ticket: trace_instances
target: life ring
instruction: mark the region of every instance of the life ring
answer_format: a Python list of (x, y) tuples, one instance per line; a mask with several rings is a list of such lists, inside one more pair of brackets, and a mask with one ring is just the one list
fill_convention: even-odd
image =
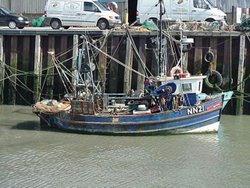
[(170, 77), (174, 77), (175, 74), (183, 74), (183, 72), (182, 68), (178, 66), (174, 66), (171, 70), (170, 73)]
[(210, 63), (214, 60), (214, 56), (213, 52), (209, 51), (205, 54), (204, 59), (206, 62)]
[(223, 81), (222, 75), (217, 71), (215, 70), (210, 70), (206, 73), (207, 77), (205, 79), (205, 84), (210, 88), (217, 88), (222, 85)]
[(185, 78), (190, 77), (190, 73), (186, 72), (185, 73), (181, 73), (179, 74), (180, 78)]

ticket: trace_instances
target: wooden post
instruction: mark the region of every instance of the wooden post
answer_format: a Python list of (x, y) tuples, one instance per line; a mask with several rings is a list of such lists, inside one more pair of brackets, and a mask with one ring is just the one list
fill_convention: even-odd
[(217, 44), (218, 46), (217, 42), (217, 38), (213, 37), (214, 38), (210, 38), (210, 46), (212, 51), (214, 55), (214, 58), (212, 62), (211, 61), (211, 66), (212, 70), (216, 70), (217, 64)]
[[(99, 62), (98, 64), (99, 68), (98, 81), (101, 81), (102, 83), (102, 91), (105, 92), (106, 90), (106, 81), (107, 77), (106, 79), (107, 63), (107, 56), (105, 54), (101, 53), (99, 53)], [(105, 53), (107, 53), (107, 43), (106, 43), (101, 50)]]
[(5, 64), (4, 60), (5, 62), (4, 56), (3, 43), (4, 39), (3, 35), (0, 35), (0, 104), (3, 104), (4, 96), (4, 86), (5, 70)]
[(23, 63), (22, 68), (24, 71), (28, 71), (29, 69), (30, 57), (29, 59), (30, 55), (30, 37), (28, 36), (24, 36), (23, 38), (23, 42), (22, 47), (23, 45), (22, 59)]
[[(147, 56), (150, 57), (151, 57), (149, 62), (150, 66), (150, 68), (152, 75), (157, 76), (159, 75), (158, 57), (158, 52), (152, 48), (153, 49), (148, 50), (147, 52)], [(170, 53), (169, 47), (167, 47), (167, 56), (166, 60), (167, 64), (167, 70), (169, 70), (170, 66), (171, 66), (169, 62), (174, 62), (170, 60), (172, 60), (172, 55), (171, 57), (169, 51)]]
[[(22, 70), (26, 72), (29, 72), (30, 56), (30, 38), (29, 36), (25, 36), (23, 37), (23, 41), (22, 48), (23, 46), (22, 57)], [(22, 96), (27, 96), (27, 99), (33, 98), (32, 97), (33, 94), (29, 91), (25, 90), (21, 90), (25, 93), (21, 93), (24, 95)], [(28, 80), (29, 76), (30, 75), (24, 74), (22, 78), (23, 82), (26, 86), (28, 86), (29, 78)]]
[[(138, 72), (143, 73), (141, 74), (145, 74), (145, 71), (144, 73), (143, 68), (141, 64), (143, 64), (144, 67), (146, 63), (146, 48), (145, 50), (146, 38), (144, 37), (140, 37), (139, 40), (139, 54), (141, 58), (142, 62), (141, 61), (138, 65)], [(137, 90), (139, 91), (144, 90), (144, 84), (145, 78), (143, 76), (139, 75), (137, 75)]]
[(185, 73), (188, 69), (188, 57), (189, 53), (188, 52), (184, 52), (186, 53), (183, 53), (182, 62), (182, 68)]
[[(72, 71), (77, 69), (77, 63), (78, 53), (79, 47), (78, 49), (79, 43), (79, 39), (78, 35), (73, 35), (73, 50), (72, 54), (73, 52), (72, 56), (73, 60), (72, 58)], [(73, 76), (71, 81), (72, 81), (73, 84), (75, 78)]]
[(53, 36), (49, 36), (48, 51), (48, 61), (47, 65), (48, 69), (47, 68), (47, 73), (48, 77), (47, 75), (46, 85), (47, 87), (46, 98), (48, 98), (52, 99), (53, 98), (53, 94), (54, 78), (54, 66), (52, 57), (55, 55), (55, 37)]
[[(132, 68), (133, 62), (133, 52), (130, 39), (128, 38), (127, 37), (126, 50), (126, 57), (125, 62), (126, 66), (130, 67), (131, 68)], [(126, 93), (130, 90), (131, 90), (132, 73), (132, 71), (126, 68), (125, 67), (124, 73), (124, 77), (123, 92)]]
[[(68, 55), (68, 53), (66, 53), (66, 52), (68, 48), (68, 36), (61, 36), (60, 39), (60, 52), (64, 53), (63, 55), (59, 57), (59, 59), (61, 62), (66, 60)], [(56, 46), (56, 41), (55, 44)], [(55, 46), (54, 48), (56, 48)]]
[(194, 75), (198, 75), (201, 74), (202, 63), (203, 59), (201, 58), (203, 58), (202, 53), (202, 38), (195, 38), (195, 43), (194, 58), (194, 62), (193, 73)]
[(238, 71), (237, 88), (237, 92), (238, 90), (240, 94), (238, 98), (237, 97), (236, 106), (236, 115), (241, 115), (243, 114), (243, 110), (244, 94), (244, 82), (243, 84), (244, 71), (245, 53), (246, 48), (245, 47), (246, 43), (245, 39), (246, 40), (244, 35), (241, 35), (240, 38), (240, 43), (239, 60)]
[[(111, 59), (110, 64), (109, 81), (109, 92), (113, 93), (111, 92), (117, 92), (118, 74), (118, 65), (115, 61), (114, 63)], [(113, 36), (111, 40), (111, 56), (117, 59), (118, 59), (119, 55), (118, 54), (117, 48), (119, 41), (119, 37)]]
[[(62, 54), (58, 57), (58, 58), (60, 62), (65, 62), (66, 63), (64, 65), (68, 66), (66, 65), (73, 62), (68, 61), (67, 61), (67, 60), (71, 55), (72, 58), (72, 54), (69, 53), (69, 48), (68, 43), (69, 45), (69, 39), (67, 35), (62, 35), (60, 38), (60, 47), (58, 48), (57, 40), (55, 40), (55, 45), (54, 49), (56, 55), (58, 52)], [(58, 80), (56, 80), (54, 84), (55, 87), (53, 87), (53, 95), (59, 95), (59, 98), (63, 97), (62, 96), (60, 92), (60, 91), (64, 91), (65, 89), (64, 85), (62, 84), (57, 85)], [(54, 73), (55, 71), (57, 69), (54, 69)], [(77, 45), (78, 47), (78, 43), (77, 41)], [(71, 67), (72, 69), (72, 65), (71, 63)], [(55, 77), (54, 75), (54, 79), (55, 81)], [(77, 48), (76, 53), (78, 50)], [(60, 50), (55, 50), (58, 49)], [(77, 38), (78, 40), (78, 37)]]
[(16, 92), (17, 90), (16, 85), (17, 87), (16, 83), (17, 75), (16, 77), (17, 71), (17, 40), (18, 40), (17, 36), (12, 36), (11, 39), (11, 44), (10, 61), (10, 67), (13, 68), (9, 76), (10, 76), (11, 86), (9, 89), (10, 104), (16, 104)]
[(73, 56), (72, 65), (72, 69), (76, 69), (77, 65), (78, 50), (79, 40), (78, 35), (73, 35)]
[(224, 49), (223, 66), (222, 74), (223, 76), (223, 84), (225, 88), (230, 88), (232, 75), (231, 74), (232, 70), (231, 69), (232, 64), (231, 60), (232, 62), (232, 56), (231, 58), (232, 52), (232, 38), (230, 35), (229, 40), (227, 37), (226, 40), (224, 42)]
[(35, 49), (34, 66), (34, 96), (34, 100), (35, 102), (40, 100), (41, 89), (42, 73), (42, 58), (41, 41), (41, 37), (40, 35), (36, 35), (35, 38)]

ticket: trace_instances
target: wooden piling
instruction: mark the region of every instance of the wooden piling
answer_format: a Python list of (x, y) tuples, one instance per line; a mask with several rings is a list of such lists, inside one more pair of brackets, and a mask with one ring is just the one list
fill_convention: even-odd
[(10, 63), (11, 71), (9, 73), (10, 78), (11, 86), (9, 89), (9, 92), (10, 104), (16, 104), (17, 85), (17, 64), (18, 60), (17, 55), (18, 57), (17, 50), (17, 42), (18, 38), (17, 36), (13, 36), (12, 38), (11, 36), (11, 46), (10, 59)]
[[(29, 36), (25, 36), (22, 38), (23, 43), (21, 44), (22, 48), (21, 57), (22, 64), (21, 66), (23, 71), (27, 73), (31, 72), (30, 71), (29, 64), (30, 66), (30, 56), (31, 52), (30, 43), (30, 38)], [(25, 99), (27, 95), (27, 98), (32, 98), (33, 94), (32, 92), (26, 89), (20, 91), (22, 91), (23, 100), (25, 100), (25, 104), (30, 104), (26, 102), (28, 101), (26, 100)], [(31, 77), (30, 74), (25, 74), (20, 78), (25, 86), (29, 87), (29, 81)]]
[[(109, 92), (113, 93), (116, 92), (117, 92), (118, 87), (117, 84), (119, 79), (118, 76), (118, 64), (116, 63), (112, 60), (110, 60), (109, 75)], [(119, 56), (117, 48), (119, 43), (119, 39), (121, 38), (115, 36), (113, 38), (112, 36), (111, 45), (111, 56), (117, 59), (120, 59), (118, 58)]]
[(107, 77), (106, 79), (107, 69), (107, 56), (104, 54), (105, 52), (106, 54), (107, 52), (107, 43), (105, 43), (101, 50), (104, 52), (104, 53), (101, 53), (99, 53), (99, 59), (98, 66), (99, 68), (98, 81), (101, 81), (102, 83), (102, 91), (105, 92), (106, 90), (106, 81)]
[(4, 37), (3, 35), (0, 35), (0, 104), (3, 104), (4, 96), (4, 86), (5, 70), (5, 64), (4, 53), (4, 49), (3, 45)]
[(182, 62), (182, 68), (184, 72), (188, 71), (188, 57), (189, 53), (188, 52), (184, 52), (186, 53), (183, 53)]
[[(133, 61), (133, 52), (130, 38), (128, 37), (126, 40), (126, 55), (125, 62), (126, 66), (132, 69)], [(127, 68), (125, 68), (124, 73), (124, 79), (123, 88), (123, 92), (126, 93), (130, 90), (131, 90), (132, 73), (132, 71)]]
[[(145, 70), (146, 62), (146, 48), (145, 50), (146, 38), (144, 37), (140, 37), (139, 40), (139, 54), (141, 62), (139, 63), (138, 68), (138, 72), (140, 72), (140, 73), (145, 75), (144, 68)], [(145, 77), (141, 76), (142, 75), (137, 75), (137, 90), (139, 91), (143, 91), (144, 89), (144, 83)]]
[[(71, 42), (71, 38), (66, 35), (60, 37), (56, 36), (55, 37), (55, 46), (54, 48), (55, 54), (58, 54), (58, 60), (64, 64), (68, 69), (71, 69), (72, 67), (72, 60), (71, 62), (72, 53), (71, 49), (69, 47), (69, 43)], [(65, 89), (63, 84), (55, 84), (61, 81), (61, 78), (58, 76), (54, 76), (53, 93), (54, 95), (58, 96), (58, 100), (59, 99), (63, 98)], [(55, 75), (57, 75), (57, 73), (56, 69), (54, 69)], [(71, 45), (70, 47), (72, 47)], [(69, 58), (70, 60), (68, 60)], [(78, 53), (77, 54), (78, 56)]]
[(201, 46), (202, 48), (202, 38), (198, 37), (200, 38), (196, 38), (195, 41), (194, 59), (193, 73), (194, 75), (198, 75), (201, 74), (202, 63), (203, 57), (202, 50)]
[(245, 57), (246, 47), (245, 49), (246, 43), (246, 39), (245, 35), (241, 35), (240, 38), (240, 45), (239, 56), (238, 71), (237, 88), (237, 90), (239, 93), (238, 97), (236, 101), (236, 115), (241, 115), (243, 114), (243, 110), (244, 94), (244, 84), (243, 80), (244, 76), (244, 69)]
[(211, 50), (214, 55), (213, 61), (211, 62), (211, 66), (212, 70), (216, 70), (217, 64), (217, 50), (218, 52), (217, 47), (218, 43), (217, 42), (217, 38), (213, 38), (215, 37), (211, 38), (210, 39), (210, 44)]
[(40, 100), (41, 89), (42, 75), (42, 58), (41, 41), (41, 37), (40, 35), (36, 35), (35, 38), (35, 49), (34, 66), (34, 100), (35, 102)]
[(55, 37), (53, 36), (49, 36), (48, 43), (48, 54), (47, 71), (46, 90), (46, 98), (50, 98), (51, 99), (53, 98), (54, 78), (54, 68), (53, 57), (55, 54)]
[(67, 59), (67, 57), (68, 53), (66, 53), (68, 46), (68, 37), (67, 36), (63, 36), (61, 37), (60, 38), (60, 48), (59, 48), (61, 53), (64, 53), (64, 55), (60, 56), (59, 59), (61, 62)]
[[(152, 75), (156, 76), (159, 75), (158, 57), (158, 54), (157, 54), (155, 49), (152, 47), (148, 49), (147, 48), (146, 54), (147, 60), (147, 64), (150, 66), (148, 66), (151, 71)], [(170, 58), (168, 59), (166, 59), (166, 64), (170, 66), (170, 65), (172, 62), (172, 57), (174, 57), (169, 55), (169, 54), (166, 55)], [(167, 50), (169, 53), (169, 48)]]
[[(64, 51), (67, 47), (66, 41), (74, 46), (73, 55), (72, 67), (77, 66), (78, 47), (82, 31), (72, 32), (74, 33), (54, 31), (46, 31), (30, 32), (15, 30), (6, 32), (5, 29), (0, 36), (0, 61), (24, 71), (32, 71), (34, 64), (34, 69), (35, 77), (28, 80), (30, 88), (34, 87), (35, 92), (34, 99), (39, 99), (39, 95), (41, 91), (42, 61), (43, 57), (47, 62), (47, 50), (50, 44), (47, 45), (47, 39), (51, 36), (55, 37), (55, 44), (54, 49), (56, 53)], [(222, 32), (199, 31), (195, 32), (184, 32), (186, 36), (194, 37), (195, 41), (194, 48), (189, 55), (190, 62), (194, 61), (194, 65), (189, 67), (191, 73), (196, 74), (205, 73), (209, 63), (205, 63), (202, 56), (206, 53), (209, 46), (215, 56), (212, 68), (221, 72), (224, 79), (224, 89), (230, 89), (231, 78), (234, 77), (234, 88), (243, 81), (245, 67), (244, 62), (249, 60), (250, 55), (246, 53), (246, 60), (244, 56), (244, 51), (247, 47), (242, 46), (250, 43), (246, 41), (244, 42), (240, 32)], [(127, 69), (123, 71), (123, 67), (111, 61), (106, 64), (109, 59), (104, 55), (99, 54), (99, 67), (101, 71), (97, 75), (99, 80), (108, 80), (108, 86), (106, 89), (104, 83), (103, 85), (106, 92), (126, 92), (132, 88), (136, 89), (136, 85), (142, 85), (142, 79), (137, 76)], [(109, 42), (101, 49), (116, 58), (127, 63), (125, 64), (132, 68), (133, 58), (133, 54), (131, 44), (125, 42), (117, 49), (120, 40), (124, 35), (124, 31), (118, 32), (115, 31), (107, 37)], [(145, 33), (132, 31), (132, 36), (137, 39), (144, 40), (137, 43), (143, 56), (147, 56), (147, 66), (153, 73), (158, 72), (156, 64), (157, 58), (155, 55), (154, 47), (147, 46), (147, 52), (144, 48), (145, 42), (155, 36), (154, 32)], [(4, 76), (4, 67), (1, 63), (0, 70), (0, 103), (13, 103), (13, 97), (14, 90), (10, 90), (13, 79), (10, 81), (5, 81), (5, 89), (3, 80)], [(243, 113), (243, 105), (247, 106), (243, 101), (243, 95), (241, 95), (242, 99), (233, 100), (233, 105), (235, 101), (237, 105), (238, 114)], [(57, 97), (55, 88), (59, 80), (55, 76), (54, 81), (54, 92), (46, 94)], [(237, 91), (244, 93), (244, 85), (238, 85)], [(99, 32), (96, 34), (94, 30), (90, 35), (96, 37), (104, 33)], [(16, 95), (17, 100), (14, 103), (23, 102)], [(19, 40), (15, 48), (14, 40)], [(172, 54), (170, 54), (170, 65), (172, 62)], [(14, 66), (13, 60), (17, 61), (18, 64)], [(15, 84), (15, 74), (12, 74)], [(24, 90), (17, 87), (19, 92)], [(173, 37), (178, 35), (173, 32)], [(29, 42), (30, 48), (26, 47)], [(49, 83), (45, 88), (49, 88)], [(240, 51), (240, 57), (237, 55)], [(24, 78), (19, 75), (18, 78)], [(27, 44), (19, 44), (22, 42)], [(126, 56), (124, 54), (126, 48)], [(45, 53), (42, 55), (43, 49)], [(60, 60), (65, 59), (60, 57)], [(111, 40), (112, 45), (109, 44)], [(135, 65), (133, 68), (137, 69)], [(35, 36), (41, 34), (41, 36)], [(13, 46), (15, 50), (13, 52)], [(9, 93), (11, 94), (9, 98)]]
[(223, 77), (223, 84), (224, 88), (231, 89), (232, 69), (231, 71), (232, 61), (232, 38), (231, 36), (227, 38), (226, 38), (224, 42), (224, 46), (223, 63), (222, 73)]

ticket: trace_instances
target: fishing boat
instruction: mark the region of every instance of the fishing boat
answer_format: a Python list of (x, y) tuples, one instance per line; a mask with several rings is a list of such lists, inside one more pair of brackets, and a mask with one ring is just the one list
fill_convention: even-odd
[[(173, 67), (168, 75), (164, 73), (164, 66), (161, 62), (161, 49), (159, 49), (159, 65), (160, 74), (154, 77), (145, 77), (144, 90), (136, 94), (132, 89), (128, 94), (112, 93), (106, 93), (100, 88), (96, 82), (92, 73), (96, 67), (92, 62), (88, 52), (90, 47), (97, 48), (83, 36), (84, 44), (79, 51), (78, 66), (72, 75), (73, 84), (70, 86), (73, 93), (68, 93), (63, 100), (59, 102), (54, 100), (44, 100), (36, 103), (33, 108), (33, 112), (44, 122), (49, 126), (68, 131), (95, 134), (132, 135), (157, 134), (205, 133), (218, 132), (223, 106), (231, 98), (230, 93), (222, 92), (215, 95), (206, 95), (202, 93), (203, 80), (208, 76), (202, 75), (191, 76), (188, 71), (183, 69), (181, 60), (179, 64)], [(190, 43), (192, 43), (192, 39), (181, 38), (180, 45), (181, 49)], [(162, 12), (162, 1), (160, 0), (160, 12)], [(230, 97), (225, 102), (225, 95)], [(67, 78), (61, 78), (65, 81), (70, 80)], [(57, 70), (59, 70), (59, 64), (56, 64)], [(82, 63), (83, 56), (85, 59), (84, 63)], [(184, 57), (181, 51), (181, 59)], [(67, 74), (59, 74), (63, 77)], [(162, 29), (160, 25), (160, 34)]]

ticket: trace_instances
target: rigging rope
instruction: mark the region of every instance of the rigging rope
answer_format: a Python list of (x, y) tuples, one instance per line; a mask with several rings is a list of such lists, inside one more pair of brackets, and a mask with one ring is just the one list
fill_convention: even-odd
[(124, 64), (120, 61), (116, 59), (110, 55), (104, 52), (92, 44), (88, 42), (87, 43), (89, 44), (98, 51), (105, 55), (112, 60), (125, 68), (128, 68), (126, 69), (130, 70), (135, 73), (145, 78), (147, 77), (143, 74), (142, 74), (139, 72)]
[(146, 76), (146, 77), (150, 77), (147, 75), (147, 71), (149, 72), (150, 76), (154, 76), (152, 74), (146, 66), (139, 54), (138, 50), (134, 41), (132, 38), (132, 37), (128, 29), (129, 28), (126, 28), (126, 32), (129, 39), (131, 43), (131, 45), (133, 48), (139, 60), (139, 63), (143, 70)]

